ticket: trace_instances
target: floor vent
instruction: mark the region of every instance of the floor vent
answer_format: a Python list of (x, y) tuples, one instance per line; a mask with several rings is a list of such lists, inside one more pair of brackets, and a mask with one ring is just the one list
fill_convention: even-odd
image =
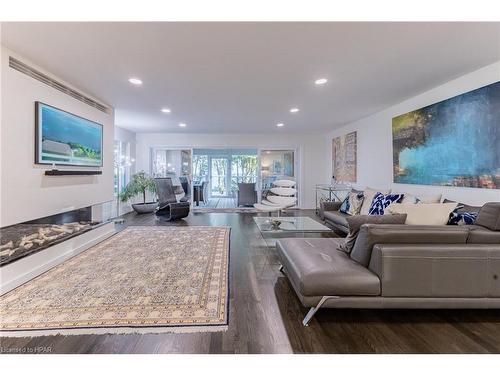
[(103, 112), (110, 114), (112, 109), (92, 99), (69, 87), (42, 73), (17, 59), (9, 55), (9, 66), (14, 69), (27, 75), (37, 80), (74, 98)]

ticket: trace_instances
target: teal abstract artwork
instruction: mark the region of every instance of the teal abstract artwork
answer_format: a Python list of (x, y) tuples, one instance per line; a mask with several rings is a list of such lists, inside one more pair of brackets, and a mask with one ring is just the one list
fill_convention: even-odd
[(500, 189), (500, 81), (489, 85), (396, 117), (392, 121), (394, 182), (396, 183)]

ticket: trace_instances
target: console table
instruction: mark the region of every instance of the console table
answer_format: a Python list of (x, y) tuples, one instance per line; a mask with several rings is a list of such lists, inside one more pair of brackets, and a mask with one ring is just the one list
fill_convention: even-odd
[(352, 187), (343, 185), (316, 184), (316, 190), (315, 188), (316, 196), (315, 200), (316, 206), (316, 212), (318, 215), (319, 211), (321, 202), (326, 201), (330, 202), (333, 201), (343, 201), (350, 191)]

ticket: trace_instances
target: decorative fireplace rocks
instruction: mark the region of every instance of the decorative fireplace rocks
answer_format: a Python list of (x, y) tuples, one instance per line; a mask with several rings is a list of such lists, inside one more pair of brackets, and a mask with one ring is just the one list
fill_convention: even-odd
[(19, 224), (12, 225), (4, 228), (0, 228), (0, 266), (3, 266), (14, 261), (42, 250), (73, 237), (88, 231), (101, 224), (92, 220), (92, 207), (88, 207), (50, 216)]
[(9, 227), (1, 230), (2, 234), (0, 249), (0, 265), (6, 264), (20, 258), (48, 247), (54, 244), (84, 232), (92, 228), (92, 223), (78, 222), (69, 223), (60, 225), (52, 224), (53, 225), (44, 224), (22, 224)]

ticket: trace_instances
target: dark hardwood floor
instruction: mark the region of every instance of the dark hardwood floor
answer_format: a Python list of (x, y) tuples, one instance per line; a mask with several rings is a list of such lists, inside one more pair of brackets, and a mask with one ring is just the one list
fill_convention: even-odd
[[(50, 336), (31, 338), (2, 338), (0, 344), (3, 353), (10, 349), (49, 347), (52, 353), (500, 353), (500, 312), (496, 310), (343, 310), (324, 309), (318, 312), (309, 327), (303, 327), (301, 321), (307, 310), (301, 306), (285, 277), (278, 270), (278, 262), (275, 250), (267, 247), (252, 219), (252, 214), (204, 213), (191, 213), (187, 220), (174, 223), (157, 221), (153, 215), (126, 214), (126, 225), (196, 225), (231, 226), (230, 302), (229, 331), (210, 333), (125, 335)], [(313, 211), (299, 211), (294, 214), (315, 217)]]
[[(223, 208), (221, 209), (228, 208), (237, 208), (237, 199), (235, 198), (227, 198), (225, 197), (221, 198), (211, 197), (206, 204), (200, 203), (200, 208)], [(194, 207), (195, 209), (199, 207)]]

